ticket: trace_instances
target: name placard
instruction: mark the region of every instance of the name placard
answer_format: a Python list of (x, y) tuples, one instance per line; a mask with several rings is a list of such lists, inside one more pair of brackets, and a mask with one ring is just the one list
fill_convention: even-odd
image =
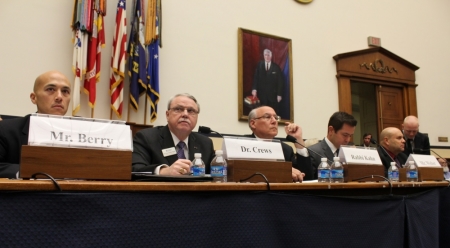
[(434, 156), (430, 155), (410, 154), (407, 160), (406, 164), (408, 165), (409, 163), (409, 161), (414, 161), (417, 166), (420, 167), (426, 167), (437, 168), (441, 168), (441, 166), (438, 161)]
[(362, 148), (356, 147), (349, 147), (341, 146), (340, 148), (339, 155), (341, 162), (345, 162), (348, 164), (357, 164), (376, 165), (380, 165), (383, 163), (382, 162), (376, 149), (369, 149), (361, 147)]
[(28, 144), (34, 146), (50, 146), (71, 147), (98, 148), (124, 150), (132, 150), (132, 134), (129, 126), (125, 125), (125, 121), (117, 121), (97, 119), (77, 117), (71, 117), (34, 114), (30, 118), (29, 133)]
[(222, 148), (224, 152), (224, 157), (227, 159), (233, 159), (240, 160), (238, 159), (254, 160), (277, 161), (284, 161), (284, 155), (281, 144), (279, 140), (258, 140), (254, 138), (224, 136), (223, 139)]

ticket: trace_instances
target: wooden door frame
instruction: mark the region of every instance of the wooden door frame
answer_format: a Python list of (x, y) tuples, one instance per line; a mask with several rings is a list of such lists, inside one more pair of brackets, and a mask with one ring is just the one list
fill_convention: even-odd
[(389, 51), (381, 47), (377, 47), (335, 55), (333, 58), (336, 62), (338, 88), (339, 110), (352, 114), (351, 85), (351, 80), (356, 81), (369, 83), (377, 85), (382, 85), (399, 87), (403, 88), (404, 116), (413, 115), (418, 116), (416, 92), (415, 71), (420, 68), (413, 64)]

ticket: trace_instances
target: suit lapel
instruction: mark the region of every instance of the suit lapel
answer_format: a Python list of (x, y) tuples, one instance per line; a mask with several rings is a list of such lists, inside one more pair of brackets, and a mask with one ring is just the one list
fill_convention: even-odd
[[(196, 153), (201, 153), (201, 151), (199, 145), (195, 136), (192, 132), (189, 136), (188, 149), (189, 147), (189, 156), (190, 160), (193, 160), (195, 152)], [(204, 159), (203, 157), (202, 159)]]
[[(175, 147), (173, 139), (169, 129), (166, 125), (165, 127), (162, 128), (160, 134), (160, 144), (163, 150), (164, 149)], [(178, 158), (176, 154), (165, 157), (168, 165), (169, 165), (173, 164)]]
[(29, 124), (30, 122), (30, 115), (26, 116), (22, 131), (20, 138), (21, 140), (21, 144), (23, 145), (27, 145), (28, 143)]
[(322, 147), (324, 155), (330, 160), (333, 161), (334, 154), (333, 153), (328, 145), (325, 140), (325, 139), (320, 143), (322, 143)]

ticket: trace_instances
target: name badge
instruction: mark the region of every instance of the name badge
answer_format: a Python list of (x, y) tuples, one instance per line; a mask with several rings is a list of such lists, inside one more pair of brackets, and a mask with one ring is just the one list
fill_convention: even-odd
[(236, 137), (224, 136), (222, 146), (224, 158), (229, 159), (254, 160), (277, 161), (284, 161), (284, 155), (281, 144), (279, 140), (258, 140), (254, 138), (240, 137)]
[(434, 156), (430, 155), (411, 154), (410, 154), (407, 160), (406, 164), (409, 165), (409, 161), (414, 161), (417, 166), (420, 167), (430, 167), (441, 168), (441, 166), (438, 161)]
[(176, 150), (175, 147), (170, 147), (172, 148), (162, 149), (163, 156), (165, 157), (169, 156), (174, 155), (176, 154)]
[(361, 147), (347, 147), (341, 146), (340, 149), (339, 154), (340, 160), (341, 162), (345, 162), (348, 164), (356, 164), (377, 165), (382, 165), (382, 162), (376, 149), (369, 149)]

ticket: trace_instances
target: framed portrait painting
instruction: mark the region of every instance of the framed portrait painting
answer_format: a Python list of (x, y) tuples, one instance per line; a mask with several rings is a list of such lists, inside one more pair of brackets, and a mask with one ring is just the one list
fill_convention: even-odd
[(288, 121), (294, 122), (293, 98), (292, 53), (292, 43), (290, 39), (239, 28), (238, 33), (238, 114), (239, 120), (247, 121), (249, 112), (253, 109), (260, 106), (271, 106), (281, 118), (280, 122)]

